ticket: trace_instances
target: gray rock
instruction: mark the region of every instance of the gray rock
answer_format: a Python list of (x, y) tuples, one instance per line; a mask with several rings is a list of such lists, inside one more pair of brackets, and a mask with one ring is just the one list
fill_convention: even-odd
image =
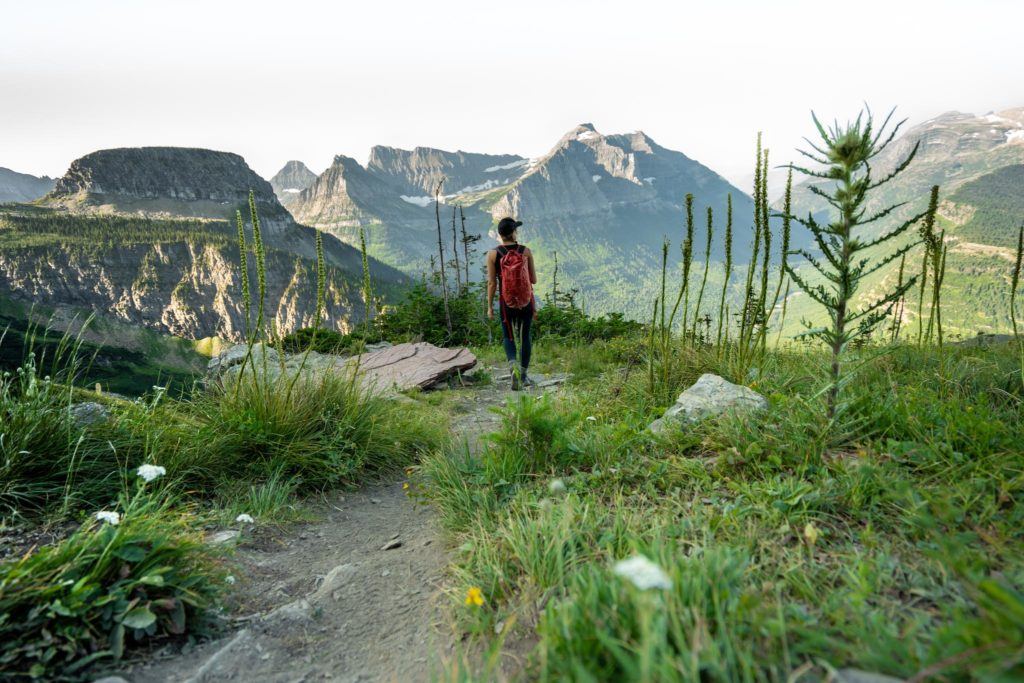
[(882, 674), (864, 671), (852, 668), (845, 668), (836, 672), (836, 674), (832, 679), (833, 683), (902, 683), (903, 679), (898, 678)]
[(662, 417), (652, 423), (648, 428), (655, 433), (663, 433), (671, 427), (676, 428), (728, 413), (749, 412), (766, 409), (768, 404), (763, 396), (746, 387), (730, 383), (717, 375), (703, 374), (694, 385), (680, 394), (673, 406), (668, 409)]
[(211, 545), (223, 545), (234, 541), (240, 537), (240, 531), (236, 529), (227, 529), (210, 534), (207, 538), (207, 543)]
[[(215, 378), (221, 376), (231, 368), (238, 366), (243, 362), (249, 350), (247, 344), (237, 344), (226, 349), (209, 361), (207, 371), (208, 375)], [(257, 367), (262, 367), (265, 359), (268, 366), (272, 365), (276, 367), (280, 361), (280, 356), (277, 350), (261, 343), (253, 344), (250, 362), (255, 363)]]
[(113, 675), (115, 676), (106, 676), (102, 678), (94, 680), (93, 683), (129, 683), (126, 679), (120, 676)]
[(386, 341), (380, 341), (382, 342), (371, 343), (365, 344), (365, 351), (370, 352), (382, 350), (388, 348), (390, 348), (394, 345), (390, 342)]
[(95, 402), (84, 402), (71, 405), (69, 409), (71, 418), (75, 425), (79, 427), (85, 427), (103, 423), (109, 420), (110, 416), (110, 411), (105, 405)]

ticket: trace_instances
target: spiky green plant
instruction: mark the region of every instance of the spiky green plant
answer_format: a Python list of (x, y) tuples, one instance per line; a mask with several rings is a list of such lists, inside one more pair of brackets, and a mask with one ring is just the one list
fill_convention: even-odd
[(364, 309), (365, 327), (368, 334), (369, 332), (374, 312), (373, 309), (373, 300), (372, 283), (366, 241), (365, 228), (360, 224), (359, 232), (362, 272), (362, 297), (364, 305)]
[(687, 194), (685, 202), (686, 212), (686, 232), (682, 248), (682, 278), (677, 298), (667, 325), (672, 329), (681, 302), (683, 305), (683, 319), (682, 326), (684, 337), (687, 329), (689, 292), (689, 278), (692, 259), (693, 233), (694, 229), (693, 216), (693, 194)]
[[(766, 314), (769, 318), (777, 306), (785, 277), (785, 271), (788, 260), (791, 236), (791, 218), (792, 194), (792, 169), (788, 170), (784, 198), (780, 255), (779, 277), (770, 307)], [(767, 320), (765, 326), (767, 329)]]
[(243, 327), (245, 338), (248, 339), (250, 330), (251, 304), (250, 282), (247, 264), (247, 252), (248, 248), (245, 235), (244, 224), (240, 210), (236, 210), (237, 239), (239, 248), (242, 292), (242, 296), (244, 317), (244, 327)]
[(716, 343), (721, 351), (723, 343), (722, 334), (723, 328), (723, 324), (727, 319), (725, 313), (725, 309), (727, 293), (732, 270), (732, 243), (733, 239), (732, 230), (732, 199), (731, 193), (727, 195), (727, 212), (726, 229), (724, 239), (725, 262), (724, 263), (724, 277), (719, 306), (717, 339)]
[(711, 247), (713, 236), (713, 207), (707, 206), (707, 221), (706, 244), (704, 259), (704, 269), (701, 284), (696, 302), (694, 319), (692, 337), (696, 339), (696, 331), (703, 297), (707, 281), (710, 265)]
[(888, 115), (876, 134), (870, 110), (860, 113), (854, 122), (841, 126), (837, 122), (827, 131), (812, 112), (813, 120), (821, 139), (821, 146), (807, 141), (813, 151), (799, 151), (825, 170), (813, 170), (795, 166), (791, 168), (809, 176), (835, 183), (827, 189), (809, 184), (810, 191), (825, 200), (836, 212), (836, 220), (825, 225), (819, 224), (809, 212), (806, 219), (794, 218), (810, 230), (825, 261), (803, 249), (798, 252), (824, 280), (824, 284), (812, 284), (788, 263), (787, 268), (790, 277), (811, 299), (824, 307), (829, 317), (830, 325), (816, 328), (807, 323), (808, 330), (802, 336), (824, 342), (831, 352), (827, 406), (829, 420), (834, 418), (839, 407), (840, 390), (845, 381), (841, 363), (847, 346), (856, 339), (866, 337), (890, 314), (892, 305), (915, 283), (914, 278), (856, 310), (852, 310), (853, 300), (864, 278), (904, 255), (915, 245), (909, 244), (876, 258), (864, 254), (865, 250), (880, 247), (903, 234), (928, 212), (918, 214), (873, 239), (862, 239), (859, 234), (861, 228), (886, 217), (903, 204), (886, 207), (865, 218), (867, 198), (870, 192), (892, 180), (910, 164), (916, 154), (919, 144), (887, 175), (878, 180), (873, 178), (870, 162), (891, 143), (904, 121), (897, 123), (882, 142), (893, 112)]
[(944, 231), (937, 233), (935, 227), (938, 203), (939, 186), (932, 186), (929, 204), (920, 233), (925, 245), (927, 257), (930, 261), (930, 268), (932, 272), (932, 287), (928, 326), (926, 336), (926, 341), (931, 342), (933, 333), (937, 334), (938, 344), (941, 348), (943, 339), (941, 324), (941, 289), (943, 282), (945, 270), (945, 252)]
[(440, 205), (440, 194), (444, 181), (443, 179), (438, 182), (435, 191), (435, 212), (437, 229), (438, 247), (438, 261), (440, 272), (440, 284), (442, 292), (444, 308), (446, 327), (450, 338), (453, 330), (449, 300), (442, 232), (439, 209)]
[(1024, 342), (1019, 333), (1016, 312), (1016, 296), (1020, 280), (1021, 273), (1024, 262), (1024, 222), (1019, 229), (1017, 246), (1011, 280), (1010, 309), (1011, 321), (1015, 340), (1018, 346), (1020, 358), (1021, 379), (1024, 384)]
[(753, 279), (759, 256), (762, 232), (760, 203), (762, 178), (762, 135), (760, 131), (757, 136), (754, 187), (754, 233), (752, 242), (751, 255), (747, 268), (743, 307), (740, 313), (740, 319), (739, 342), (741, 355), (745, 355), (745, 349), (751, 336), (754, 323), (756, 303)]
[[(897, 343), (900, 334), (903, 311), (905, 306), (905, 295), (896, 302), (892, 325), (890, 342), (894, 344)], [(902, 288), (904, 281), (905, 271), (906, 253), (900, 258), (900, 265), (898, 271), (898, 278), (897, 287)]]
[(766, 148), (763, 153), (759, 206), (761, 213), (763, 248), (760, 289), (756, 314), (759, 326), (757, 345), (763, 355), (770, 312), (767, 308), (767, 297), (769, 285), (769, 276), (771, 260), (772, 233), (769, 218), (769, 211), (767, 193), (767, 180), (769, 152)]
[(456, 278), (456, 295), (461, 296), (463, 290), (460, 261), (458, 245), (458, 238), (456, 226), (457, 207), (453, 205), (452, 210), (452, 220), (451, 225), (454, 269)]

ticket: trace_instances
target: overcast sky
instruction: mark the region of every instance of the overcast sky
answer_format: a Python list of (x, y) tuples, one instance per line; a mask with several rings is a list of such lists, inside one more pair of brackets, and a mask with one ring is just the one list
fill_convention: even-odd
[(35, 174), (61, 175), (72, 159), (100, 148), (150, 145), (203, 146), (242, 154), (257, 172), (268, 178), (288, 159), (300, 159), (320, 173), (337, 153), (365, 162), (371, 145), (420, 146), (539, 156), (576, 123), (590, 121), (604, 134), (642, 129), (664, 146), (683, 151), (747, 188), (756, 132), (763, 129), (774, 161), (785, 162), (810, 127), (811, 108), (830, 118), (851, 116), (865, 100), (878, 111), (896, 105), (913, 123), (952, 109), (978, 113), (1024, 105), (1024, 2), (1017, 0), (839, 2), (802, 0), (689, 2), (521, 0), (349, 1), (92, 0), (0, 1), (0, 166)]

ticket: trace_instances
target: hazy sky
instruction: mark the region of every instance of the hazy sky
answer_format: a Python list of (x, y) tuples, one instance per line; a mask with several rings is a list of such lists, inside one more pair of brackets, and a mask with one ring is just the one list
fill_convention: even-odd
[(879, 111), (895, 105), (914, 122), (951, 109), (980, 113), (1024, 104), (1024, 2), (1018, 0), (839, 2), (800, 0), (691, 2), (526, 0), (314, 1), (0, 0), (0, 165), (35, 174), (61, 175), (72, 159), (99, 148), (150, 145), (198, 146), (238, 152), (265, 178), (294, 157), (319, 172), (340, 152), (365, 162), (371, 145), (422, 146), (538, 156), (574, 125), (588, 120), (605, 133), (642, 129), (664, 145), (682, 151), (746, 186), (756, 132), (764, 129), (774, 162), (788, 161), (801, 136), (810, 133), (810, 108), (829, 118), (850, 116), (866, 101)]

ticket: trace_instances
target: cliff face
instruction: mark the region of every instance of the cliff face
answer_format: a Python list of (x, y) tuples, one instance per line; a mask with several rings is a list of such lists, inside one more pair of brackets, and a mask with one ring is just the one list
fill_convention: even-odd
[(293, 160), (287, 162), (283, 168), (269, 180), (271, 185), (280, 203), (287, 208), (296, 202), (300, 193), (316, 181), (317, 176), (300, 161)]
[(31, 202), (45, 195), (53, 189), (55, 182), (51, 177), (38, 177), (14, 171), (0, 166), (0, 202)]
[[(185, 338), (221, 337), (238, 341), (244, 337), (245, 321), (237, 247), (225, 243), (199, 242), (114, 245), (100, 251), (89, 245), (58, 244), (0, 251), (0, 293), (16, 299), (95, 311), (101, 316)], [(275, 250), (267, 253), (267, 320), (285, 332), (314, 323), (316, 271), (312, 263)], [(327, 282), (327, 310), (323, 326), (344, 331), (348, 329), (351, 321), (363, 317), (356, 278), (330, 267)], [(255, 290), (256, 270), (250, 265), (250, 279)], [(252, 315), (255, 322), (255, 301)]]
[(444, 180), (443, 193), (447, 195), (462, 194), (487, 190), (509, 184), (525, 170), (528, 160), (516, 155), (493, 155), (462, 152), (449, 152), (430, 148), (418, 147), (411, 151), (376, 145), (371, 151), (367, 169), (370, 173), (406, 190), (415, 195), (433, 196), (439, 181)]

